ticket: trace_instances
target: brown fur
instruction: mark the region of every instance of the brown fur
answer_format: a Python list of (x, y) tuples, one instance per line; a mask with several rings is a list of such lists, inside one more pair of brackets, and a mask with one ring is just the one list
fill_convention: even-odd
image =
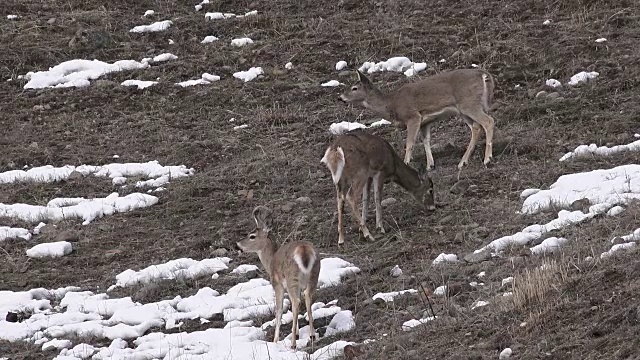
[[(394, 181), (410, 193), (421, 205), (430, 210), (434, 210), (433, 183), (426, 173), (421, 174), (403, 162), (387, 141), (380, 137), (361, 130), (356, 130), (340, 136), (328, 147), (322, 160), (331, 172), (336, 188), (338, 212), (338, 219), (339, 245), (344, 242), (342, 218), (345, 198), (350, 205), (354, 219), (359, 223), (361, 233), (367, 238), (374, 239), (366, 226), (369, 191), (372, 184), (374, 188), (374, 199), (376, 211), (376, 227), (384, 234), (384, 228), (382, 223), (381, 202), (383, 184), (388, 181)], [(362, 216), (358, 215), (357, 200), (362, 195)]]
[[(279, 342), (279, 337), (283, 303), (285, 290), (289, 295), (293, 312), (292, 337), (291, 347), (295, 348), (298, 331), (298, 316), (300, 301), (300, 293), (304, 291), (306, 309), (309, 316), (310, 333), (313, 339), (315, 333), (311, 308), (312, 299), (318, 282), (320, 267), (320, 259), (312, 243), (305, 241), (297, 241), (285, 244), (280, 247), (269, 237), (269, 229), (266, 218), (270, 212), (267, 208), (258, 205), (253, 212), (253, 216), (256, 223), (256, 229), (249, 234), (247, 238), (237, 243), (238, 247), (247, 252), (256, 252), (269, 275), (276, 297), (276, 326), (274, 338), (274, 342)], [(295, 259), (296, 254), (300, 256), (300, 261), (306, 269), (311, 270), (307, 272), (303, 270)]]
[(440, 73), (416, 82), (406, 84), (386, 95), (375, 87), (367, 77), (358, 71), (359, 82), (340, 96), (341, 100), (351, 103), (357, 103), (386, 119), (395, 121), (397, 129), (407, 129), (407, 136), (404, 163), (411, 162), (413, 146), (421, 137), (427, 159), (427, 166), (430, 170), (434, 165), (430, 142), (431, 137), (430, 130), (434, 121), (456, 115), (461, 116), (471, 130), (472, 136), (466, 151), (458, 165), (459, 170), (467, 164), (479, 137), (480, 129), (484, 130), (486, 137), (484, 164), (488, 164), (492, 157), (492, 145), (494, 129), (494, 119), (487, 114), (491, 106), (495, 84), (493, 78), (488, 72), (478, 69), (461, 69)]

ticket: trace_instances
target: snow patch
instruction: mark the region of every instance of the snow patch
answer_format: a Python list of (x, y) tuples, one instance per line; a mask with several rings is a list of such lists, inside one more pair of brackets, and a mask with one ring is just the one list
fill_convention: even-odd
[(451, 254), (441, 253), (433, 260), (432, 264), (435, 265), (447, 263), (454, 263), (458, 262), (458, 258), (456, 254)]
[(231, 45), (233, 46), (240, 47), (252, 44), (255, 42), (251, 39), (246, 37), (244, 38), (240, 38), (234, 39), (231, 41)]
[(344, 84), (336, 80), (331, 80), (327, 82), (321, 84), (321, 86), (326, 87), (334, 87), (342, 85), (344, 85)]
[(596, 78), (600, 74), (597, 72), (587, 72), (583, 71), (574, 75), (573, 75), (568, 83), (568, 85), (573, 86), (580, 85), (578, 84), (586, 83)]
[(346, 61), (342, 60), (336, 63), (335, 68), (338, 71), (343, 70), (348, 65)]
[(169, 261), (165, 263), (150, 266), (139, 271), (135, 271), (131, 269), (126, 270), (117, 275), (115, 287), (126, 287), (141, 284), (147, 284), (157, 280), (168, 279), (190, 279), (205, 275), (210, 275), (226, 269), (231, 259), (227, 257), (219, 257), (198, 261), (188, 258), (183, 258)]
[(143, 89), (154, 85), (158, 83), (157, 81), (153, 81), (133, 80), (126, 80), (121, 83), (122, 86), (135, 86), (139, 89)]
[(26, 250), (26, 256), (33, 258), (56, 257), (61, 257), (67, 255), (71, 253), (73, 248), (71, 243), (64, 241), (60, 241), (58, 242), (44, 243), (38, 244)]
[(394, 298), (403, 294), (414, 294), (418, 292), (417, 290), (413, 289), (410, 289), (406, 290), (392, 292), (384, 293), (378, 293), (374, 295), (372, 299), (375, 300), (379, 298), (386, 302), (390, 302), (394, 301)]
[(376, 72), (386, 71), (403, 72), (408, 77), (415, 75), (417, 72), (425, 70), (428, 64), (424, 63), (415, 63), (406, 57), (392, 57), (387, 60), (376, 63), (372, 62), (366, 62), (358, 69), (362, 72), (366, 72), (370, 74)]
[(617, 145), (611, 147), (605, 146), (601, 146), (599, 147), (595, 144), (585, 145), (581, 145), (577, 147), (572, 151), (567, 153), (560, 158), (559, 161), (565, 161), (572, 158), (579, 157), (584, 157), (590, 155), (608, 156), (619, 153), (633, 151), (640, 151), (640, 139), (629, 144)]
[(251, 81), (258, 77), (260, 75), (264, 74), (262, 67), (251, 67), (249, 70), (236, 72), (233, 75), (234, 77), (242, 80), (245, 82)]
[(206, 36), (201, 42), (202, 44), (211, 43), (220, 39), (212, 35), (208, 35), (210, 36)]
[(408, 331), (412, 329), (417, 326), (424, 324), (431, 321), (435, 320), (437, 317), (424, 317), (426, 318), (408, 320), (402, 324), (402, 330), (404, 331)]
[(136, 26), (133, 28), (128, 31), (134, 33), (153, 32), (165, 31), (174, 23), (170, 20), (163, 20), (165, 21), (156, 22), (152, 24), (148, 25), (144, 25)]

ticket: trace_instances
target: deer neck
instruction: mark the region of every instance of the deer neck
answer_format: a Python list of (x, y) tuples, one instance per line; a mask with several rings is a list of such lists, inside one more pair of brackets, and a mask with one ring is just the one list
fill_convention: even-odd
[(362, 102), (363, 106), (373, 112), (377, 115), (383, 118), (390, 120), (391, 118), (391, 108), (390, 104), (391, 102), (388, 95), (383, 93), (377, 89), (373, 89), (370, 93), (367, 99)]
[(266, 270), (271, 276), (272, 268), (271, 269), (273, 259), (278, 248), (277, 244), (269, 238), (266, 246), (258, 254), (260, 260)]
[(405, 164), (402, 160), (398, 158), (396, 162), (395, 175), (393, 180), (407, 191), (411, 193), (415, 192), (419, 188), (421, 184), (420, 179), (416, 170)]

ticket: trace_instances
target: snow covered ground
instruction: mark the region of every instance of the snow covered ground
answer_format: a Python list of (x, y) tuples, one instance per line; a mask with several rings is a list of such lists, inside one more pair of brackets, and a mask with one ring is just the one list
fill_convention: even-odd
[[(260, 327), (255, 327), (252, 320), (273, 314), (275, 297), (271, 284), (266, 279), (256, 278), (235, 285), (224, 294), (205, 286), (194, 295), (185, 298), (177, 294), (173, 299), (144, 304), (133, 301), (130, 297), (113, 298), (107, 293), (93, 293), (74, 286), (55, 290), (37, 289), (22, 292), (0, 291), (0, 339), (11, 341), (26, 341), (61, 350), (58, 359), (112, 359), (153, 358), (176, 359), (298, 359), (308, 355), (306, 351), (288, 349), (290, 338), (274, 343), (267, 339), (264, 329), (273, 325), (273, 320)], [(162, 279), (192, 278), (226, 270), (231, 259), (225, 257), (201, 260), (180, 259), (148, 267), (139, 271), (129, 269), (116, 276), (116, 285), (110, 288), (153, 282)], [(351, 311), (343, 310), (333, 301), (328, 303), (317, 302), (311, 307), (315, 318), (332, 317), (324, 336), (332, 336), (354, 329), (355, 321)], [(338, 286), (343, 277), (360, 271), (354, 265), (339, 258), (326, 258), (321, 260), (319, 287)], [(185, 319), (199, 319), (203, 323), (217, 314), (222, 314), (226, 325), (222, 328), (211, 328), (201, 331), (164, 334), (161, 328), (170, 329), (182, 326)], [(311, 359), (327, 359), (339, 355), (349, 342), (339, 340), (312, 352)], [(4, 321), (8, 312), (31, 313), (29, 318), (21, 322)], [(297, 343), (299, 349), (307, 346), (310, 340), (308, 325), (300, 328), (301, 335)], [(79, 337), (92, 339), (93, 344), (73, 343)], [(289, 311), (282, 316), (285, 324), (291, 322), (293, 314)], [(112, 342), (107, 346), (96, 345), (104, 339)], [(127, 340), (133, 340), (133, 346), (129, 347)], [(300, 318), (309, 318), (305, 312)]]

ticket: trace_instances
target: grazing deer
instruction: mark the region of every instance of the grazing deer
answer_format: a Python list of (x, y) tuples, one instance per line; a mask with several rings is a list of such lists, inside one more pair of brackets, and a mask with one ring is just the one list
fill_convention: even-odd
[[(425, 171), (419, 173), (403, 162), (389, 143), (379, 136), (368, 133), (362, 130), (355, 130), (339, 136), (328, 148), (321, 160), (330, 170), (336, 189), (337, 197), (339, 245), (344, 243), (343, 226), (343, 215), (345, 198), (351, 209), (354, 219), (358, 222), (361, 233), (366, 238), (374, 240), (366, 225), (367, 212), (370, 186), (373, 184), (376, 215), (376, 226), (381, 233), (385, 233), (382, 221), (381, 202), (383, 184), (388, 181), (394, 181), (406, 190), (425, 208), (429, 210), (435, 210), (433, 184)], [(362, 215), (358, 215), (357, 200), (362, 195)]]
[(291, 301), (293, 316), (291, 348), (296, 348), (296, 339), (299, 332), (298, 325), (298, 316), (300, 301), (300, 292), (304, 291), (306, 309), (308, 314), (311, 339), (315, 338), (311, 305), (313, 296), (318, 282), (320, 267), (320, 260), (317, 252), (312, 244), (306, 241), (295, 241), (279, 247), (276, 242), (269, 238), (269, 229), (266, 219), (270, 213), (269, 209), (263, 206), (257, 206), (252, 213), (257, 228), (249, 234), (247, 238), (237, 243), (238, 247), (245, 252), (254, 252), (258, 254), (261, 262), (269, 275), (271, 283), (275, 292), (276, 302), (276, 319), (274, 342), (278, 342), (283, 308), (284, 293), (286, 289)]
[(460, 69), (447, 72), (443, 72), (416, 82), (405, 84), (393, 92), (385, 94), (375, 87), (365, 75), (357, 70), (359, 82), (343, 93), (340, 98), (343, 102), (360, 104), (383, 118), (395, 121), (397, 129), (407, 129), (407, 135), (404, 162), (408, 164), (411, 160), (413, 147), (421, 136), (425, 150), (428, 170), (435, 166), (430, 144), (432, 124), (437, 120), (455, 115), (461, 116), (471, 130), (471, 140), (458, 166), (459, 171), (468, 163), (478, 139), (481, 128), (485, 130), (486, 140), (484, 159), (485, 166), (492, 160), (492, 145), (494, 129), (494, 119), (487, 114), (493, 97), (494, 85), (493, 77), (487, 72), (479, 69)]

